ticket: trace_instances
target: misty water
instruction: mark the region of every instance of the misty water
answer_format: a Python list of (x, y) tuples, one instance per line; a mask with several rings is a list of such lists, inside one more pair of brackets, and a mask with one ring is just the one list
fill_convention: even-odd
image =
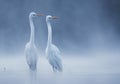
[[(120, 55), (113, 53), (109, 53), (111, 54), (105, 53), (100, 53), (98, 54), (102, 56), (101, 57), (96, 55), (95, 54), (90, 57), (85, 57), (87, 56), (81, 57), (76, 57), (76, 58), (72, 56), (68, 57), (63, 57), (63, 64), (64, 68), (62, 73), (53, 73), (52, 69), (48, 62), (44, 56), (40, 57), (39, 58), (37, 68), (38, 66), (37, 73), (37, 84), (119, 84), (120, 82), (119, 77), (120, 79), (120, 66), (119, 68), (120, 61), (116, 58)], [(24, 56), (20, 56), (22, 57), (14, 57), (6, 59), (7, 58), (1, 58), (0, 61), (0, 84), (30, 84), (29, 76), (28, 71), (29, 73), (29, 70), (25, 60)], [(113, 56), (114, 54), (114, 58)]]

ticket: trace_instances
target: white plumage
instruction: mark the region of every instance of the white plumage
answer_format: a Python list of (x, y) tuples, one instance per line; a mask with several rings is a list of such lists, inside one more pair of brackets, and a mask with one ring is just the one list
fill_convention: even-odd
[(28, 65), (31, 71), (32, 69), (33, 71), (36, 70), (37, 59), (38, 55), (38, 51), (36, 46), (34, 42), (34, 29), (35, 31), (33, 21), (33, 17), (36, 17), (36, 13), (32, 12), (31, 12), (29, 16), (30, 24), (31, 31), (30, 36), (30, 41), (26, 44), (25, 49), (26, 60)]
[(61, 72), (63, 67), (62, 64), (61, 55), (59, 49), (58, 50), (57, 46), (55, 46), (52, 42), (52, 30), (50, 22), (50, 20), (55, 19), (55, 17), (53, 16), (48, 15), (47, 17), (46, 15), (46, 20), (48, 28), (48, 40), (47, 44), (46, 51), (47, 58), (52, 67), (54, 72), (60, 71)]
[(31, 44), (30, 42), (28, 43), (27, 44), (25, 48), (25, 50), (26, 60), (28, 65), (30, 69), (34, 71), (35, 70), (36, 70), (37, 59), (38, 55), (38, 51), (35, 45), (36, 44)]
[(30, 37), (30, 41), (26, 44), (25, 49), (26, 62), (27, 62), (29, 68), (30, 82), (32, 84), (36, 84), (36, 79), (37, 75), (36, 77), (37, 66), (38, 52), (38, 50), (34, 42), (34, 29), (35, 31), (33, 21), (33, 17), (40, 16), (42, 16), (42, 14), (36, 14), (35, 12), (31, 12), (29, 15), (30, 26), (31, 30)]

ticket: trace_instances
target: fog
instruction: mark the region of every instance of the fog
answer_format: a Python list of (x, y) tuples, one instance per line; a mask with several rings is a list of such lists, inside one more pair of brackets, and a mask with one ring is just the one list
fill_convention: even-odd
[[(67, 58), (69, 57), (64, 57), (63, 62), (63, 67), (64, 65), (63, 72), (61, 73), (53, 73), (52, 68), (44, 57), (40, 57), (38, 61), (37, 70), (37, 79), (36, 84), (50, 84), (48, 83), (55, 84), (81, 84), (101, 84), (119, 84), (120, 82), (119, 80), (120, 76), (120, 67), (118, 67), (119, 63), (119, 59), (113, 58), (108, 60), (99, 58), (95, 58), (75, 57), (77, 58), (73, 57)], [(25, 61), (26, 61), (25, 59), (21, 57), (16, 57), (18, 58), (12, 58), (6, 59), (4, 58), (0, 59), (0, 83), (3, 84), (11, 84), (9, 83), (16, 84), (31, 84), (30, 81), (29, 74), (28, 74), (29, 69)]]
[(33, 11), (39, 13), (46, 15), (51, 15), (60, 17), (57, 20), (51, 21), (53, 33), (53, 43), (58, 46), (61, 52), (62, 56), (63, 64), (64, 68), (62, 73), (54, 74), (52, 70), (45, 57), (45, 50), (47, 42), (47, 27), (45, 17), (34, 17), (35, 33), (35, 43), (38, 48), (40, 54), (38, 64), (38, 81), (37, 79), (38, 84), (49, 84), (47, 83), (56, 84), (90, 84), (119, 84), (120, 72), (120, 64), (119, 60), (120, 56), (120, 27), (119, 29), (120, 23), (120, 0), (0, 0), (0, 76), (0, 84), (17, 84), (15, 83), (29, 84), (28, 67), (25, 59), (24, 52), (25, 44), (29, 41), (30, 35), (29, 13)]
[[(0, 3), (0, 11), (1, 9), (0, 16), (0, 53), (3, 54), (15, 54), (22, 53), (24, 49), (25, 44), (29, 41), (30, 29), (28, 16), (31, 11), (33, 11), (37, 13), (41, 13), (46, 15), (51, 14), (49, 15), (54, 15), (60, 17), (58, 20), (54, 21), (51, 22), (53, 29), (53, 41), (60, 49), (63, 53), (70, 54), (70, 53), (75, 54), (88, 53), (93, 52), (93, 54), (95, 49), (99, 51), (104, 49), (105, 50), (118, 50), (120, 46), (119, 45), (119, 4), (120, 2), (118, 0), (112, 1), (114, 0), (107, 1), (109, 0), (78, 0), (80, 1), (66, 0), (67, 1), (61, 0), (62, 1), (54, 0), (51, 1), (47, 0), (42, 1), (40, 0), (36, 0), (32, 1), (28, 0), (19, 0), (15, 1), (15, 0), (10, 1), (6, 0), (1, 0)], [(36, 45), (38, 46), (40, 52), (43, 53), (44, 49), (45, 50), (47, 38), (47, 28), (45, 20), (45, 17), (40, 17), (38, 18), (34, 18), (35, 30)]]

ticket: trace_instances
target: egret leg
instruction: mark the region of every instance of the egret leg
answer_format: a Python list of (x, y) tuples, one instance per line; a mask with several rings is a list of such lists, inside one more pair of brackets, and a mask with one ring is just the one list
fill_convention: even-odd
[(53, 72), (56, 72), (56, 70), (54, 66), (51, 68), (53, 68)]

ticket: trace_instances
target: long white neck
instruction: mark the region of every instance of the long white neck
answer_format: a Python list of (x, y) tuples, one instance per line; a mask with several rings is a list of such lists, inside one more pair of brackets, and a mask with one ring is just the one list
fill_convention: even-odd
[(52, 43), (52, 30), (50, 22), (47, 18), (46, 20), (48, 28), (48, 36), (47, 47), (49, 47)]
[(34, 43), (34, 26), (32, 17), (29, 17), (30, 25), (31, 30), (30, 37), (30, 43)]

